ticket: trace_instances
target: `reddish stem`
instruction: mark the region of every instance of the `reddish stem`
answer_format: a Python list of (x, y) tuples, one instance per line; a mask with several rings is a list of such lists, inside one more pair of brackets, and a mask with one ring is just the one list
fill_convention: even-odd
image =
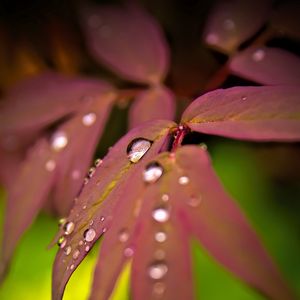
[(174, 143), (173, 141), (171, 152), (173, 152), (180, 146), (181, 146), (183, 140), (186, 135), (190, 130), (186, 125), (180, 125), (176, 128), (174, 138)]

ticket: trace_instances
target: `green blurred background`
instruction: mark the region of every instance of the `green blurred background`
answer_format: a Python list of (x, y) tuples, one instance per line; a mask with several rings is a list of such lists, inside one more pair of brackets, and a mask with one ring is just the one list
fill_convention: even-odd
[[(262, 238), (265, 244), (289, 282), (300, 293), (300, 239), (299, 212), (300, 188), (298, 183), (297, 160), (293, 163), (293, 156), (299, 154), (299, 149), (297, 145), (285, 146), (251, 144), (225, 140), (218, 138), (212, 138), (208, 144), (215, 168), (227, 190), (234, 196), (249, 217)], [(47, 246), (57, 229), (57, 222), (54, 218), (41, 214), (35, 223), (23, 238), (18, 248), (8, 277), (0, 291), (0, 300), (25, 300), (30, 299), (49, 300), (51, 295), (51, 269), (56, 249), (46, 250)], [(193, 243), (191, 249), (193, 256), (194, 282), (197, 299), (212, 300), (217, 299), (246, 300), (263, 299), (258, 294), (247, 287), (220, 266), (195, 243)], [(85, 260), (73, 276), (66, 290), (65, 300), (83, 300), (87, 298), (93, 272), (93, 267), (97, 258), (98, 249), (95, 249)], [(128, 287), (129, 267), (122, 275), (112, 299), (117, 300), (127, 299)], [(2, 190), (1, 197), (1, 216), (3, 219), (3, 211), (5, 194)]]

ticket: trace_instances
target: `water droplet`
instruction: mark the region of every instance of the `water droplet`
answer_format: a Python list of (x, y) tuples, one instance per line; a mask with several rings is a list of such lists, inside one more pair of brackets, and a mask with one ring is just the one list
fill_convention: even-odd
[(52, 137), (51, 144), (52, 149), (57, 152), (63, 149), (67, 146), (68, 142), (68, 139), (66, 133), (62, 131), (57, 131), (59, 132), (54, 133)]
[(189, 178), (186, 176), (182, 176), (178, 179), (178, 183), (182, 185), (185, 185), (189, 183)]
[(208, 44), (213, 45), (218, 43), (219, 41), (219, 36), (217, 34), (213, 33), (209, 33), (209, 35), (208, 33), (205, 39)]
[(102, 223), (105, 219), (105, 217), (103, 215), (101, 218), (100, 216), (100, 220)]
[(57, 244), (61, 249), (65, 247), (67, 240), (66, 241), (65, 236), (64, 238), (63, 236), (59, 238)]
[(90, 247), (88, 246), (87, 247), (86, 245), (85, 250), (87, 253), (90, 249)]
[(153, 183), (155, 182), (162, 176), (163, 172), (163, 168), (159, 163), (155, 162), (154, 162), (147, 165), (146, 168), (143, 173), (143, 178), (145, 182), (149, 183)]
[(156, 282), (153, 286), (153, 294), (156, 296), (162, 296), (165, 291), (165, 284), (161, 282)]
[(89, 113), (87, 114), (82, 117), (82, 121), (83, 125), (87, 126), (87, 127), (91, 126), (95, 123), (96, 119), (97, 118), (95, 113)]
[(124, 251), (124, 256), (127, 257), (132, 257), (134, 253), (134, 250), (132, 248), (128, 247), (129, 248), (125, 248)]
[(192, 197), (187, 200), (187, 204), (192, 207), (196, 207), (200, 204), (201, 200), (201, 198), (197, 197)]
[(162, 197), (162, 201), (167, 202), (169, 199), (169, 195), (167, 194), (163, 194)]
[(85, 176), (83, 183), (85, 186), (89, 181), (90, 180), (86, 177)]
[(150, 148), (151, 146), (151, 142), (148, 140), (142, 138), (139, 138), (135, 139), (128, 145), (127, 150), (127, 155), (129, 160), (133, 163), (137, 163), (146, 153)]
[(73, 263), (70, 267), (70, 270), (73, 270), (75, 266), (74, 265)]
[(87, 229), (86, 231), (85, 229), (83, 236), (85, 241), (90, 242), (91, 242), (95, 239), (96, 235), (96, 231), (93, 229)]
[(88, 207), (85, 205), (81, 208), (84, 210)]
[(101, 166), (101, 164), (103, 161), (99, 158), (97, 159), (96, 159), (94, 163), (97, 168), (100, 164)]
[(257, 62), (263, 60), (265, 56), (265, 51), (262, 49), (257, 49), (252, 55), (252, 59)]
[(68, 235), (72, 233), (75, 227), (75, 224), (72, 222), (67, 222), (66, 224), (65, 222), (64, 228), (63, 226), (64, 232), (67, 236)]
[(204, 143), (200, 143), (199, 146), (200, 148), (206, 151), (208, 148), (206, 144)]
[(166, 274), (168, 270), (168, 268), (166, 264), (162, 262), (157, 262), (149, 266), (148, 273), (150, 278), (156, 280), (162, 279)]
[(91, 227), (94, 223), (94, 221), (92, 219), (89, 224)]
[(169, 218), (170, 216), (169, 212), (166, 208), (162, 207), (158, 208), (156, 208), (152, 213), (152, 215), (153, 219), (157, 221), (158, 222), (162, 223), (166, 222)]
[(107, 228), (105, 226), (102, 231), (104, 234), (107, 230)]
[(56, 166), (56, 162), (55, 161), (51, 159), (52, 160), (48, 160), (45, 165), (46, 170), (50, 172), (54, 170)]
[(76, 249), (73, 254), (73, 259), (75, 259), (75, 260), (79, 257), (80, 253), (81, 252), (77, 249)]
[(89, 169), (88, 176), (90, 179), (94, 174), (96, 170), (94, 167), (92, 167)]
[(229, 31), (235, 29), (236, 26), (234, 21), (231, 19), (225, 19), (223, 23), (224, 28)]
[(159, 233), (158, 231), (155, 235), (155, 240), (160, 243), (164, 242), (165, 240), (166, 242), (167, 237), (166, 233), (161, 231)]
[(126, 242), (128, 240), (129, 236), (129, 234), (127, 230), (126, 229), (122, 229), (119, 233), (119, 241), (122, 242)]
[(81, 172), (78, 170), (73, 170), (71, 174), (72, 178), (72, 179), (76, 180), (80, 178)]
[(248, 99), (247, 98), (246, 96), (242, 96), (241, 99), (242, 100), (244, 101)]
[(60, 227), (66, 223), (66, 218), (61, 218), (60, 220), (59, 218), (58, 225)]
[(70, 254), (72, 249), (71, 246), (67, 246), (64, 250), (65, 255), (69, 255)]
[(83, 241), (81, 241), (83, 240), (79, 241), (79, 245), (82, 246), (83, 245)]

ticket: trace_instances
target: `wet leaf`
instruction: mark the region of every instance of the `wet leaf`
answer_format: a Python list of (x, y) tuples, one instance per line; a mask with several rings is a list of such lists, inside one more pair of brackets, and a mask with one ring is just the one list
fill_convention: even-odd
[(230, 62), (230, 68), (233, 74), (265, 85), (274, 85), (285, 84), (296, 85), (300, 83), (300, 57), (281, 49), (273, 48), (264, 47), (260, 48), (250, 48), (233, 56)]
[(299, 95), (300, 89), (296, 86), (276, 86), (272, 87), (237, 87), (217, 90), (206, 94), (198, 98), (187, 108), (182, 117), (182, 121), (193, 130), (198, 131), (202, 133), (218, 135), (242, 140), (265, 141), (296, 141), (300, 139), (300, 106)]
[(85, 78), (68, 77), (55, 73), (49, 72), (23, 81), (14, 87), (8, 94), (4, 100), (0, 110), (0, 117), (1, 121), (0, 130), (0, 136), (11, 133), (18, 136), (27, 135), (31, 132), (37, 132), (52, 123), (66, 116), (79, 110), (87, 104), (95, 97), (97, 97), (104, 93), (111, 91), (112, 87), (104, 81)]
[(255, 34), (262, 26), (266, 20), (270, 10), (272, 1), (268, 0), (258, 1), (253, 1), (234, 0), (230, 1), (218, 1), (208, 18), (205, 30), (204, 31), (204, 39), (207, 44), (225, 53), (231, 53), (235, 51), (241, 43), (245, 41)]
[[(24, 232), (31, 224), (48, 199), (50, 193), (55, 189), (51, 199), (53, 207), (61, 214), (66, 214), (69, 210), (74, 198), (79, 191), (82, 184), (82, 177), (87, 170), (92, 158), (98, 141), (105, 125), (114, 95), (108, 92), (107, 97), (103, 96), (93, 102), (81, 113), (60, 126), (51, 136), (49, 139), (41, 138), (33, 148), (29, 150), (29, 154), (21, 165), (19, 173), (10, 187), (8, 191), (9, 196), (5, 214), (4, 237), (2, 248), (1, 264), (3, 264), (3, 271), (5, 271), (18, 241)], [(87, 126), (84, 117), (92, 112), (95, 114), (96, 119)], [(74, 178), (74, 170), (79, 172), (78, 178)]]
[(132, 105), (130, 109), (129, 116), (130, 128), (135, 127), (147, 121), (158, 119), (165, 119), (170, 120), (174, 119), (175, 113), (175, 102), (174, 95), (172, 91), (163, 86), (158, 86), (142, 92), (138, 94)]
[(289, 289), (275, 266), (263, 247), (260, 240), (247, 221), (243, 213), (230, 197), (226, 193), (221, 185), (212, 168), (211, 163), (206, 151), (196, 146), (187, 146), (178, 150), (176, 155), (177, 171), (182, 176), (186, 176), (190, 179), (188, 183), (182, 186), (182, 189), (176, 192), (177, 197), (182, 201), (183, 205), (186, 204), (183, 208), (184, 212), (182, 218), (187, 222), (190, 233), (197, 238), (210, 254), (218, 261), (237, 276), (243, 280), (249, 285), (263, 294), (269, 299), (296, 299), (295, 295)]
[(82, 22), (87, 41), (87, 45), (91, 53), (96, 60), (104, 64), (119, 75), (128, 80), (144, 83), (157, 83), (163, 80), (168, 69), (169, 63), (169, 54), (167, 45), (160, 28), (153, 18), (140, 8), (132, 6), (108, 6), (92, 7), (85, 9), (82, 18)]
[[(75, 227), (74, 231), (69, 235), (65, 236), (67, 241), (63, 248), (58, 253), (54, 264), (53, 279), (53, 300), (61, 299), (65, 286), (73, 272), (93, 245), (104, 232), (109, 231), (114, 217), (114, 208), (118, 202), (126, 195), (126, 188), (131, 176), (143, 168), (145, 163), (165, 147), (170, 128), (175, 127), (174, 123), (166, 121), (154, 121), (134, 129), (126, 135), (113, 147), (110, 150), (100, 166), (96, 170), (93, 176), (83, 190), (68, 218), (68, 222), (72, 222)], [(130, 161), (127, 152), (128, 150), (131, 155), (130, 149), (138, 149), (140, 154), (141, 148), (131, 141), (139, 141), (142, 139), (151, 142), (148, 149), (139, 156), (139, 163)], [(92, 234), (90, 239), (84, 241), (84, 232), (89, 229), (93, 229)], [(78, 258), (74, 259), (73, 257), (75, 249), (79, 250)], [(60, 230), (58, 236), (64, 236), (64, 230)]]

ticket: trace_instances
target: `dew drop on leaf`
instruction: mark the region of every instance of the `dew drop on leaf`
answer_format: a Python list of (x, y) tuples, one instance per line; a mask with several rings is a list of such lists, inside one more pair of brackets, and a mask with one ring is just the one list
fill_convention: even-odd
[(59, 227), (63, 226), (66, 222), (66, 218), (61, 218), (60, 220), (59, 218), (58, 225)]
[(100, 216), (100, 220), (102, 223), (105, 219), (105, 217), (103, 215), (101, 218)]
[(96, 233), (94, 229), (87, 229), (86, 231), (85, 229), (83, 236), (85, 241), (89, 242), (93, 241), (96, 236)]
[(178, 183), (181, 185), (185, 185), (189, 183), (189, 178), (186, 176), (182, 176), (178, 179)]
[(252, 59), (257, 62), (263, 60), (265, 56), (265, 51), (261, 49), (259, 49), (255, 51), (252, 56)]
[(75, 266), (74, 265), (73, 263), (70, 267), (70, 270), (73, 270)]
[(66, 224), (65, 222), (64, 228), (63, 226), (64, 232), (67, 236), (68, 235), (72, 233), (75, 227), (75, 224), (72, 222), (67, 222)]
[(52, 160), (48, 160), (45, 165), (46, 170), (50, 172), (51, 172), (55, 169), (56, 165), (55, 161), (51, 159)]
[(129, 234), (127, 230), (126, 229), (122, 229), (119, 233), (119, 241), (122, 242), (126, 242), (128, 240), (129, 236)]
[(51, 145), (52, 149), (57, 152), (63, 149), (67, 146), (68, 142), (68, 139), (66, 133), (62, 131), (59, 131), (53, 134), (55, 135), (52, 136)]
[(167, 221), (169, 219), (170, 215), (169, 211), (165, 208), (163, 207), (159, 207), (161, 208), (157, 208), (152, 212), (152, 216), (154, 220), (158, 222), (163, 223)]
[(103, 161), (99, 158), (97, 159), (96, 159), (94, 163), (97, 168), (102, 162)]
[(61, 249), (65, 247), (67, 240), (66, 241), (65, 236), (64, 238), (63, 236), (59, 238), (57, 244)]
[(163, 202), (167, 202), (169, 199), (169, 195), (167, 194), (163, 194), (162, 196), (162, 200)]
[(124, 256), (127, 257), (132, 257), (134, 253), (134, 250), (132, 248), (128, 247), (129, 248), (125, 248), (124, 251)]
[(167, 265), (163, 262), (155, 262), (154, 264), (150, 265), (148, 270), (148, 274), (151, 279), (158, 280), (163, 278), (167, 273), (168, 269)]
[(129, 160), (133, 163), (137, 163), (146, 153), (150, 148), (151, 147), (151, 143), (149, 140), (141, 138), (136, 138), (138, 139), (135, 139), (128, 145), (127, 150), (127, 155)]
[(65, 255), (69, 255), (70, 254), (72, 249), (71, 246), (67, 246), (64, 250)]
[(76, 249), (73, 254), (73, 259), (75, 259), (75, 260), (79, 257), (80, 253), (81, 252), (77, 249)]
[(156, 296), (162, 296), (165, 290), (165, 286), (164, 283), (160, 282), (156, 282), (153, 286), (153, 294)]
[(96, 170), (94, 167), (91, 167), (88, 172), (88, 177), (91, 178), (94, 174)]
[(90, 249), (90, 247), (88, 246), (87, 247), (86, 245), (85, 250), (87, 253)]
[(166, 242), (167, 237), (166, 233), (161, 231), (159, 233), (158, 231), (155, 235), (155, 240), (160, 243), (164, 242), (165, 240)]
[(163, 172), (163, 168), (159, 163), (155, 162), (147, 165), (146, 168), (143, 173), (143, 178), (145, 182), (149, 183), (153, 183), (155, 182), (162, 176)]
[(96, 119), (97, 118), (95, 113), (89, 113), (87, 114), (82, 117), (82, 121), (83, 125), (88, 127), (93, 125), (95, 123)]

